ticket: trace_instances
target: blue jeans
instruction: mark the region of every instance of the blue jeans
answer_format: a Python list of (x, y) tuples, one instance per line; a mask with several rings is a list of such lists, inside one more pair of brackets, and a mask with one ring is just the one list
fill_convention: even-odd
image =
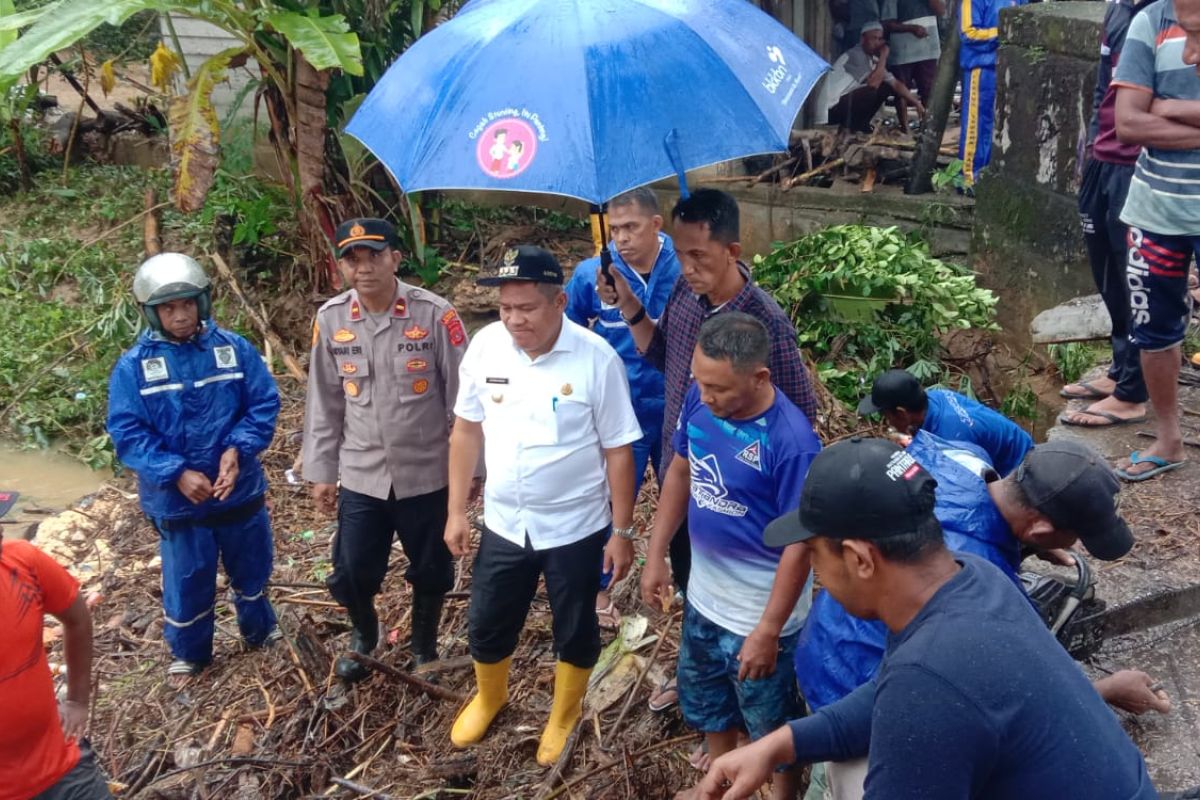
[(775, 671), (765, 678), (738, 681), (739, 662), (738, 657), (745, 639), (712, 622), (688, 604), (685, 609), (677, 672), (679, 702), (686, 724), (705, 733), (719, 733), (744, 726), (754, 741), (763, 737), (790, 720), (803, 716), (803, 708), (795, 680), (794, 657), (799, 631), (780, 638)]

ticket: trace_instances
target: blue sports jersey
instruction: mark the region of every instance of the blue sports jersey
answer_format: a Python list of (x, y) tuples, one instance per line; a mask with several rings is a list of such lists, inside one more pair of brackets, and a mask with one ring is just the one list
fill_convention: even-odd
[[(801, 490), (809, 465), (822, 447), (807, 417), (776, 387), (774, 404), (760, 416), (743, 420), (724, 419), (714, 416), (701, 400), (695, 384), (688, 390), (673, 442), (675, 453), (689, 458), (691, 476), (688, 521), (693, 561), (687, 589), (687, 601), (709, 620), (740, 636), (748, 636), (758, 623), (767, 603), (783, 549), (763, 545), (763, 529), (774, 519), (798, 508)], [(811, 591), (808, 585), (781, 635), (798, 631), (807, 612)]]
[(969, 442), (978, 446), (986, 453), (993, 467), (1003, 477), (1014, 471), (1034, 445), (1032, 438), (1026, 431), (996, 411), (956, 392), (945, 390), (932, 390), (927, 393), (928, 407), (921, 428), (945, 440)]

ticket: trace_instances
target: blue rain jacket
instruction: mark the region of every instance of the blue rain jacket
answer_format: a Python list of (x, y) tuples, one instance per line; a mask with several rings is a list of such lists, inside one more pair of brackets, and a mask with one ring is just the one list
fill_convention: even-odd
[(927, 392), (928, 406), (922, 429), (944, 440), (958, 442), (968, 442), (981, 448), (986, 454), (988, 463), (1003, 477), (1015, 470), (1034, 445), (1032, 437), (1015, 423), (995, 410), (956, 392), (935, 389)]
[[(951, 551), (979, 556), (996, 565), (1019, 586), (1020, 545), (991, 498), (982, 474), (992, 469), (986, 453), (975, 444), (946, 441), (924, 430), (918, 432), (907, 450), (937, 481), (935, 513), (942, 525), (947, 546)], [(827, 591), (820, 592), (814, 600), (795, 652), (797, 680), (809, 705), (815, 710), (838, 700), (873, 678), (885, 652), (888, 632), (883, 622), (862, 620), (849, 614)]]
[[(649, 424), (662, 426), (665, 402), (664, 376), (638, 353), (633, 337), (616, 307), (603, 304), (596, 291), (596, 273), (601, 259), (597, 256), (579, 263), (566, 287), (567, 301), (566, 315), (575, 323), (591, 328), (614, 348), (623, 361), (629, 380), (632, 401), (638, 418), (645, 429)], [(680, 266), (670, 236), (659, 233), (661, 248), (648, 282), (621, 258), (614, 245), (610, 245), (614, 269), (619, 269), (651, 319), (658, 321), (680, 276)]]
[[(240, 335), (219, 328), (210, 319), (196, 338), (186, 343), (175, 343), (148, 329), (118, 361), (110, 378), (107, 426), (120, 461), (138, 474), (141, 508), (151, 519), (198, 519), (246, 504), (266, 492), (266, 479), (257, 457), (271, 442), (280, 405), (277, 387), (258, 351)], [(186, 468), (196, 470), (216, 481), (221, 454), (231, 446), (239, 452), (239, 472), (233, 492), (222, 503), (212, 499), (195, 506), (174, 485)]]

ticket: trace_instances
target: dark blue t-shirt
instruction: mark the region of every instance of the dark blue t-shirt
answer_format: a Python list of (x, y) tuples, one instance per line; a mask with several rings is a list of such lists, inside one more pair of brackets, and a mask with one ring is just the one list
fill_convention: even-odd
[(869, 755), (865, 800), (1023, 800), (1077, 798), (1092, 800), (1151, 800), (1157, 797), (1140, 753), (1078, 666), (1057, 642), (1018, 589), (996, 566), (974, 556), (956, 555), (962, 569), (936, 592), (907, 627), (890, 637), (878, 678), (812, 716), (790, 723), (798, 762), (843, 761)]
[(945, 390), (931, 390), (927, 393), (928, 406), (922, 428), (947, 441), (965, 441), (979, 446), (989, 457), (992, 465), (1001, 476), (1005, 477), (1017, 468), (1034, 444), (1031, 436), (1016, 424), (996, 411), (956, 392)]

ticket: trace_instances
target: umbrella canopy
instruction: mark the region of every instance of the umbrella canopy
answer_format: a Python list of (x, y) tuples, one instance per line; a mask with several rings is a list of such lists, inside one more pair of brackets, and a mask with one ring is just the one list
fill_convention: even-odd
[(810, 89), (829, 66), (791, 32), (745, 0), (474, 0), (454, 17), (414, 43), (374, 87), (346, 128), (388, 168), (405, 192), (433, 189), (495, 190), (557, 194), (600, 204), (627, 190), (690, 169), (749, 155), (787, 150), (791, 126)]

